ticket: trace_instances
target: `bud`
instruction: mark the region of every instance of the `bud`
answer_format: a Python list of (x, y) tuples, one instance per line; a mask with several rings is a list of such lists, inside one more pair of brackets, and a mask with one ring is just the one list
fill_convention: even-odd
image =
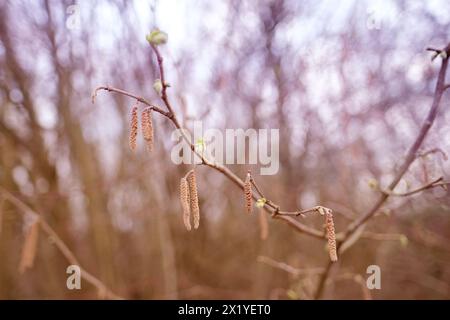
[(268, 201), (264, 198), (259, 198), (256, 203), (256, 207), (259, 208), (263, 208), (265, 204)]
[(377, 190), (378, 188), (378, 181), (374, 179), (370, 179), (368, 182), (369, 189), (370, 188), (374, 190)]
[(154, 81), (153, 86), (154, 90), (159, 94), (157, 95), (161, 95), (163, 87), (162, 83), (160, 79), (158, 79)]
[(159, 30), (160, 29), (153, 29), (150, 33), (146, 35), (146, 40), (152, 45), (159, 45), (167, 43), (168, 37), (167, 33), (164, 32)]
[(195, 144), (195, 149), (199, 152), (203, 152), (206, 148), (206, 144), (203, 138), (199, 138), (199, 140), (198, 138)]
[(400, 239), (399, 239), (402, 246), (405, 247), (407, 246), (409, 241), (407, 237), (408, 236), (406, 236), (402, 234), (400, 237)]

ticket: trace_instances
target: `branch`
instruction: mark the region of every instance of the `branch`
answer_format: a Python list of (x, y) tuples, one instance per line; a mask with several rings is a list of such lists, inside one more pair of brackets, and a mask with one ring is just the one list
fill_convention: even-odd
[(107, 86), (98, 86), (94, 91), (91, 97), (92, 97), (92, 103), (95, 103), (95, 101), (98, 91), (103, 90), (110, 92), (115, 92), (135, 99), (139, 102), (140, 102), (148, 106), (153, 110), (169, 118), (171, 117), (170, 113), (169, 113), (154, 105), (149, 102), (145, 99), (136, 95), (121, 89), (116, 88)]
[(447, 155), (442, 149), (438, 148), (434, 148), (424, 152), (419, 152), (417, 155), (417, 157), (422, 157), (422, 158), (427, 156), (427, 155), (436, 153), (440, 153), (445, 161), (449, 160)]
[(161, 97), (169, 111), (173, 114), (174, 113), (170, 103), (168, 99), (167, 93), (167, 89), (168, 85), (165, 80), (165, 75), (163, 63), (163, 58), (158, 49), (157, 46), (156, 46), (152, 44), (151, 46), (157, 58), (158, 65), (160, 74), (160, 78), (162, 85)]
[[(398, 172), (389, 186), (388, 190), (393, 190), (409, 168), (409, 167), (416, 157), (417, 152), (425, 139), (436, 117), (442, 96), (444, 92), (444, 84), (448, 63), (448, 57), (443, 59), (439, 74), (432, 105), (427, 117), (422, 126), (416, 139), (410, 148), (405, 159)], [(373, 216), (376, 212), (384, 203), (388, 199), (389, 195), (383, 194), (380, 198), (370, 210), (360, 218), (355, 221), (355, 223), (351, 224), (347, 232), (349, 236), (359, 227), (366, 222), (369, 218)]]
[[(141, 97), (124, 90), (106, 86), (101, 86), (95, 89), (92, 95), (92, 100), (95, 104), (95, 99), (98, 91), (101, 90), (118, 93), (132, 98), (152, 108), (166, 117), (172, 122), (177, 129), (180, 129), (183, 139), (188, 143), (193, 153), (198, 156), (201, 161), (201, 163), (220, 172), (240, 188), (244, 190), (244, 181), (241, 179), (228, 168), (206, 158), (203, 153), (197, 151), (195, 146), (185, 133), (186, 129), (182, 127), (169, 101), (166, 90), (168, 86), (165, 79), (163, 63), (163, 59), (157, 47), (152, 44), (152, 48), (157, 58), (161, 81), (163, 86), (161, 93), (161, 97), (168, 112), (160, 109)], [(299, 232), (304, 233), (313, 237), (324, 239), (326, 236), (325, 232), (319, 231), (303, 224), (288, 216), (289, 215), (300, 215), (307, 212), (315, 211), (320, 207), (316, 207), (309, 209), (293, 212), (280, 211), (279, 206), (270, 200), (266, 200), (264, 207), (265, 211), (271, 214), (273, 218), (282, 220)], [(253, 193), (253, 199), (258, 200), (258, 196)], [(253, 182), (255, 186), (257, 184)]]
[(287, 272), (291, 274), (296, 277), (300, 276), (301, 275), (313, 275), (322, 274), (324, 270), (323, 268), (311, 268), (307, 269), (307, 268), (303, 269), (292, 267), (292, 266), (282, 262), (279, 262), (271, 258), (264, 256), (259, 256), (256, 261), (266, 264), (270, 266)]
[(394, 234), (376, 233), (367, 231), (362, 234), (361, 238), (374, 240), (381, 241), (398, 241), (403, 244), (407, 243), (408, 242), (408, 238), (403, 234)]
[(254, 176), (250, 176), (250, 181), (255, 188), (260, 197), (266, 199), (266, 203), (265, 204), (271, 207), (276, 210), (273, 213), (273, 217), (278, 216), (300, 216), (305, 217), (306, 213), (316, 212), (317, 213), (322, 213), (322, 209), (326, 211), (331, 209), (321, 206), (316, 206), (311, 208), (295, 211), (280, 211), (280, 207), (265, 197), (261, 190), (256, 183), (256, 182), (253, 177)]
[[(414, 142), (409, 149), (406, 157), (399, 170), (387, 189), (392, 192), (409, 168), (411, 164), (417, 157), (417, 153), (429, 131), (437, 115), (441, 99), (446, 89), (445, 81), (450, 50), (450, 42), (443, 50), (439, 50), (432, 48), (427, 48), (427, 50), (441, 53), (445, 51), (439, 72), (431, 107), (427, 116)], [(349, 240), (353, 234), (367, 222), (380, 208), (387, 200), (391, 196), (387, 193), (383, 193), (372, 208), (351, 224), (349, 226), (345, 232), (343, 241), (338, 244), (338, 250), (340, 254), (339, 248)], [(321, 297), (327, 278), (329, 275), (333, 265), (332, 263), (328, 263), (326, 270), (321, 279), (317, 290), (315, 296), (317, 299)]]
[(443, 177), (439, 177), (439, 178), (424, 185), (416, 189), (403, 193), (396, 193), (392, 191), (386, 190), (380, 190), (381, 192), (390, 196), (404, 197), (412, 195), (423, 191), (429, 189), (440, 186), (444, 187), (450, 184), (450, 183), (446, 182), (441, 182), (443, 179)]
[(50, 226), (50, 225), (41, 218), (41, 215), (32, 209), (22, 201), (6, 190), (2, 187), (0, 187), (0, 191), (4, 199), (9, 201), (19, 209), (24, 215), (29, 214), (33, 216), (36, 220), (44, 233), (45, 233), (54, 241), (55, 245), (62, 254), (70, 264), (79, 266), (81, 271), (81, 277), (98, 289), (98, 292), (105, 296), (108, 299), (124, 299), (114, 293), (105, 285), (97, 278), (83, 268), (81, 266), (74, 254), (57, 234)]

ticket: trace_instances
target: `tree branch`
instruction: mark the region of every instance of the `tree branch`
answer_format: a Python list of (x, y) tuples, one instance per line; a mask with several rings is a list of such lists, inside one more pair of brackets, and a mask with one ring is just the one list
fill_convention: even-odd
[(440, 186), (444, 187), (450, 184), (450, 183), (446, 182), (441, 182), (443, 179), (443, 177), (439, 177), (439, 178), (424, 185), (416, 189), (403, 193), (397, 193), (392, 191), (386, 190), (380, 190), (381, 192), (390, 196), (404, 197), (412, 195), (426, 190)]
[[(432, 103), (430, 110), (414, 142), (409, 149), (406, 157), (399, 170), (390, 184), (388, 188), (388, 191), (392, 192), (398, 183), (409, 168), (411, 164), (416, 158), (417, 153), (430, 129), (437, 115), (441, 99), (446, 87), (445, 82), (446, 75), (450, 50), (450, 42), (443, 50), (439, 50), (432, 48), (427, 48), (427, 50), (442, 53), (440, 52), (445, 52), (439, 72)], [(360, 228), (377, 212), (390, 196), (388, 193), (383, 193), (372, 207), (366, 213), (349, 225), (344, 234), (344, 240), (337, 245), (339, 249), (345, 242), (349, 240), (354, 233)], [(333, 266), (338, 264), (328, 263), (326, 270), (321, 279), (315, 295), (316, 299), (321, 297), (327, 279)]]
[(47, 222), (42, 219), (42, 216), (32, 209), (22, 201), (6, 190), (2, 187), (0, 187), (0, 191), (4, 199), (9, 201), (21, 211), (23, 215), (29, 214), (35, 218), (43, 232), (45, 233), (54, 241), (55, 245), (70, 264), (79, 266), (81, 271), (81, 277), (98, 289), (99, 294), (104, 295), (108, 299), (124, 299), (114, 293), (97, 278), (83, 268), (81, 266), (78, 260), (73, 253)]
[[(187, 129), (183, 128), (174, 112), (166, 92), (168, 86), (165, 79), (163, 63), (163, 59), (157, 47), (151, 44), (151, 46), (157, 58), (157, 59), (162, 85), (161, 97), (168, 112), (166, 112), (155, 106), (145, 99), (141, 97), (124, 90), (106, 86), (101, 86), (95, 89), (92, 95), (92, 102), (95, 103), (95, 99), (98, 91), (104, 90), (121, 94), (134, 99), (152, 108), (163, 115), (168, 118), (181, 133), (183, 138), (189, 145), (194, 154), (198, 156), (202, 163), (207, 166), (216, 170), (224, 175), (236, 185), (243, 190), (244, 188), (244, 181), (237, 176), (228, 168), (206, 158), (203, 153), (197, 151), (194, 144), (192, 142), (187, 136), (185, 132)], [(327, 235), (323, 232), (307, 226), (286, 215), (300, 215), (305, 212), (309, 212), (317, 210), (318, 207), (299, 211), (296, 211), (295, 214), (289, 214), (289, 212), (280, 211), (278, 205), (266, 198), (266, 202), (264, 206), (265, 211), (271, 214), (273, 218), (281, 220), (285, 222), (299, 232), (304, 233), (313, 237), (324, 239)], [(259, 197), (253, 193), (253, 197), (256, 201)]]

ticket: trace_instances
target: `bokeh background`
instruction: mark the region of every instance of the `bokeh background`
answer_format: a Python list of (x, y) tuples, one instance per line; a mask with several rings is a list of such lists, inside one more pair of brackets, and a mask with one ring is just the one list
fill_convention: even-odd
[[(132, 100), (116, 94), (100, 93), (94, 106), (90, 97), (95, 86), (110, 85), (142, 95), (157, 104), (162, 104), (151, 84), (159, 77), (154, 56), (144, 36), (155, 26), (169, 33), (169, 42), (159, 49), (164, 57), (170, 98), (185, 126), (189, 128), (194, 120), (202, 120), (205, 128), (280, 128), (280, 171), (274, 176), (254, 176), (268, 197), (289, 211), (321, 204), (333, 209), (338, 233), (373, 204), (379, 193), (371, 187), (376, 182), (384, 188), (397, 169), (429, 110), (440, 61), (431, 62), (426, 46), (444, 47), (450, 39), (450, 5), (449, 1), (302, 1), (289, 0), (237, 1), (1, 1), (0, 6), (0, 185), (36, 210), (50, 224), (77, 257), (82, 265), (121, 297), (133, 299), (311, 299), (319, 281), (318, 273), (329, 262), (325, 242), (299, 233), (280, 221), (269, 221), (269, 238), (260, 240), (257, 214), (246, 215), (242, 192), (219, 173), (202, 166), (197, 171), (202, 222), (197, 232), (187, 232), (183, 227), (178, 196), (179, 180), (191, 167), (173, 164), (170, 158), (172, 125), (165, 119), (155, 114), (155, 152), (148, 154), (141, 139), (136, 154), (128, 149), (128, 116)], [(326, 284), (324, 299), (450, 299), (450, 193), (442, 188), (434, 188), (410, 197), (392, 197), (370, 222), (360, 239), (340, 260), (340, 268)], [(21, 274), (18, 267), (28, 223), (11, 203), (0, 200), (0, 299), (97, 299), (97, 289), (83, 280), (81, 290), (67, 290), (67, 262), (47, 237), (40, 235), (34, 266)], [(441, 176), (448, 182), (450, 166), (444, 153), (450, 152), (450, 99), (445, 95), (439, 115), (421, 151), (441, 149), (416, 160), (395, 191), (402, 192), (413, 189)], [(382, 270), (382, 290), (363, 291), (359, 275), (366, 280), (366, 267), (375, 264)], [(320, 230), (324, 219), (310, 215), (300, 221)], [(250, 165), (230, 165), (230, 169), (243, 179)]]

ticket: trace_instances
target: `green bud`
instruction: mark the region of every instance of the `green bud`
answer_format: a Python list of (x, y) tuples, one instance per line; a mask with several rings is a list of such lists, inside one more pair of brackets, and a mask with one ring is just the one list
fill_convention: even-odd
[(204, 151), (206, 147), (206, 144), (203, 138), (200, 138), (196, 140), (195, 146), (196, 150), (200, 152)]
[(442, 59), (446, 59), (447, 57), (447, 52), (444, 50), (440, 52), (440, 57), (441, 55)]
[(160, 79), (158, 79), (154, 81), (153, 86), (154, 90), (159, 94), (157, 95), (161, 95), (163, 87), (162, 83)]
[(263, 208), (265, 204), (268, 201), (264, 198), (261, 198), (257, 200), (256, 205), (257, 208)]
[(408, 238), (404, 235), (402, 234), (400, 237), (400, 242), (403, 247), (406, 247), (408, 244)]
[(378, 181), (374, 179), (370, 179), (368, 182), (368, 185), (371, 189), (376, 190), (377, 190), (379, 185), (378, 186)]
[(164, 32), (159, 30), (160, 29), (153, 29), (150, 33), (146, 35), (146, 40), (152, 45), (159, 45), (167, 43), (168, 39), (168, 37), (167, 33)]

